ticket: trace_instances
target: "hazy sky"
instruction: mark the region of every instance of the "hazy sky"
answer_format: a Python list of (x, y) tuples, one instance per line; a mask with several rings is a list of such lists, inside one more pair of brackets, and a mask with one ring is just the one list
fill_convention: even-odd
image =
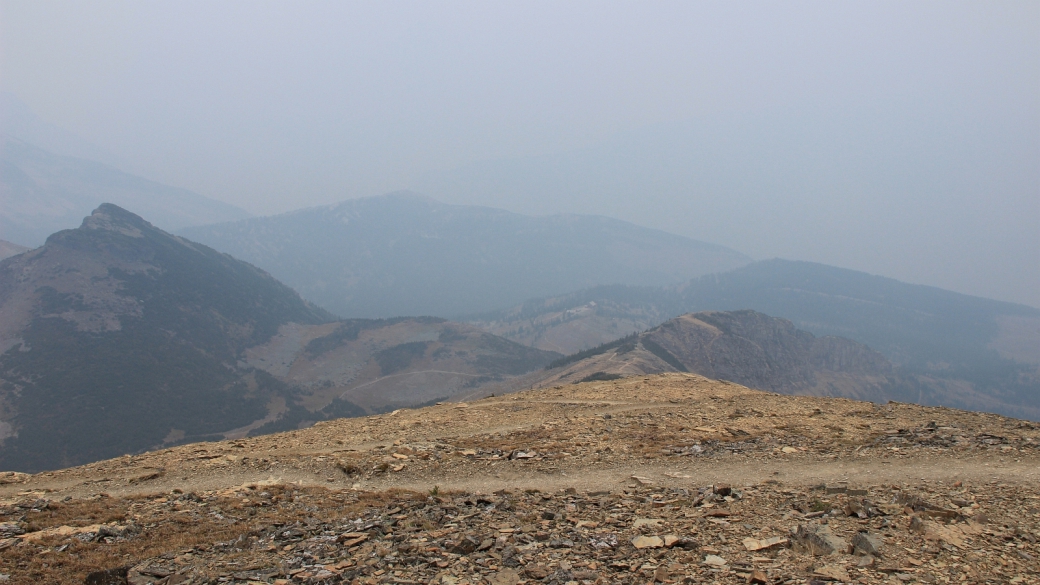
[(62, 2), (1, 0), (0, 5), (0, 89), (15, 94), (43, 118), (112, 152), (127, 170), (265, 214), (409, 187), (449, 202), (481, 203), (528, 213), (583, 212), (610, 215), (729, 246), (754, 256), (812, 260), (1040, 307), (1040, 2), (1019, 2), (365, 2)]

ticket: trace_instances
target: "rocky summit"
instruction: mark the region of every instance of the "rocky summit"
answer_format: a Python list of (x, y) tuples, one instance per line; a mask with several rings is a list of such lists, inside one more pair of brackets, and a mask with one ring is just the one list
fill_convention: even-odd
[(1040, 429), (1033, 423), (995, 415), (897, 403), (875, 404), (847, 399), (783, 396), (689, 374), (673, 373), (562, 386), (366, 417), (322, 422), (312, 428), (241, 440), (188, 445), (35, 475), (9, 473), (0, 478), (0, 577), (14, 583), (163, 584), (448, 584), (753, 583), (1036, 583), (1040, 565)]
[(161, 231), (140, 217), (112, 204), (103, 204), (84, 220), (80, 228), (53, 233), (42, 247), (0, 261), (0, 467), (6, 470), (35, 471), (79, 464), (165, 444), (211, 436), (267, 417), (271, 400), (285, 392), (284, 384), (270, 376), (237, 363), (243, 349), (267, 342), (286, 323), (317, 324), (334, 319), (261, 270), (213, 250)]

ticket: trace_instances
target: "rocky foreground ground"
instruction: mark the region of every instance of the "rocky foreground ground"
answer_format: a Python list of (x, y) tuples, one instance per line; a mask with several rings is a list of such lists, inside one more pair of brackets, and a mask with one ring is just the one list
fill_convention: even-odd
[(359, 419), (340, 420), (289, 433), (221, 443), (196, 444), (32, 476), (8, 473), (0, 479), (0, 580), (15, 583), (163, 584), (326, 583), (479, 585), (631, 583), (1039, 583), (1040, 559), (1040, 431), (1034, 423), (991, 415), (901, 404), (877, 405), (849, 400), (778, 396), (691, 375), (675, 374), (573, 385)]

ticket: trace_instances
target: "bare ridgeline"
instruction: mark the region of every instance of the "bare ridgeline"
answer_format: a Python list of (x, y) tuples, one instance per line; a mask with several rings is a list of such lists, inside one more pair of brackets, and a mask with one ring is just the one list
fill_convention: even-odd
[(1036, 583), (1040, 565), (1040, 431), (1035, 424), (996, 415), (895, 403), (880, 405), (846, 399), (781, 396), (689, 374), (675, 373), (569, 385), (367, 417), (323, 422), (309, 429), (232, 441), (188, 445), (33, 475), (9, 473), (3, 477), (0, 570), (13, 583), (165, 584), (236, 583), (560, 584), (571, 583)]

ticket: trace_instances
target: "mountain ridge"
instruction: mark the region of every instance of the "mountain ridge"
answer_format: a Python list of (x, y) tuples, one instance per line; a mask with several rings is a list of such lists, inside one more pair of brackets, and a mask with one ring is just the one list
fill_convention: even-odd
[[(1035, 417), (1040, 406), (1040, 310), (1027, 306), (981, 298), (809, 262), (770, 260), (757, 262), (729, 272), (704, 276), (673, 287), (598, 287), (556, 297), (534, 299), (507, 309), (463, 319), (485, 330), (527, 344), (568, 354), (654, 327), (671, 318), (687, 312), (753, 310), (792, 321), (794, 325), (821, 337), (831, 335), (852, 339), (882, 353), (909, 379), (919, 379), (926, 385), (940, 385), (953, 394), (950, 404), (980, 410), (1000, 405), (1004, 414)], [(984, 397), (994, 399), (988, 407)]]
[(37, 469), (81, 462), (164, 444), (180, 435), (199, 438), (265, 416), (269, 398), (285, 391), (280, 382), (265, 373), (235, 368), (236, 357), (244, 348), (268, 340), (283, 322), (319, 323), (333, 318), (260, 270), (205, 247), (162, 232), (138, 216), (111, 204), (103, 204), (76, 229), (51, 234), (44, 246), (0, 262), (0, 395), (4, 433), (0, 462), (5, 467)]
[(449, 318), (459, 314), (492, 309), (545, 293), (554, 294), (605, 282), (677, 283), (697, 275), (744, 265), (751, 259), (733, 250), (600, 216), (566, 215), (530, 217), (494, 208), (450, 205), (410, 192), (399, 192), (269, 217), (183, 229), (179, 233), (267, 269), (309, 299), (340, 315), (362, 318), (382, 318), (400, 315), (434, 315)]
[(732, 382), (755, 389), (784, 394), (842, 397), (883, 402), (893, 399), (907, 400), (901, 380), (890, 362), (881, 354), (862, 344), (835, 336), (817, 337), (796, 327), (789, 321), (749, 310), (727, 312), (713, 311), (686, 314), (669, 320), (658, 326), (555, 361), (539, 376), (531, 375), (524, 380), (535, 388), (597, 380), (667, 373), (693, 373), (708, 378)]

